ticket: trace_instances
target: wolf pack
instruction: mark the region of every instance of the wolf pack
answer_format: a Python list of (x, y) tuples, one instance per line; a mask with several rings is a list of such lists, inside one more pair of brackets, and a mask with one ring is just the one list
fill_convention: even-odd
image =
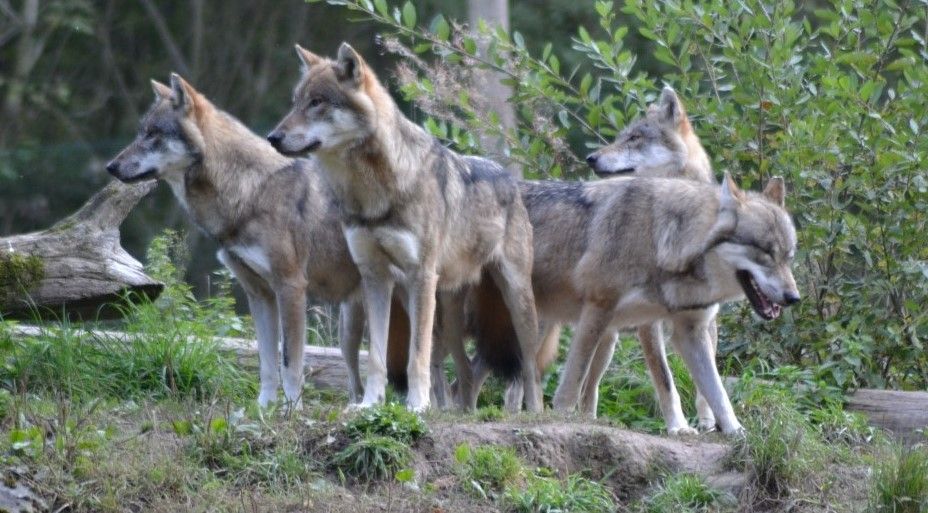
[[(718, 305), (746, 298), (759, 318), (770, 321), (801, 298), (791, 270), (797, 242), (782, 177), (771, 178), (761, 192), (741, 190), (727, 173), (719, 184), (680, 99), (669, 87), (610, 143), (585, 158), (599, 181), (519, 181), (494, 160), (457, 154), (406, 117), (367, 62), (345, 42), (332, 60), (296, 46), (302, 69), (289, 112), (267, 138), (261, 138), (175, 73), (167, 84), (152, 81), (155, 101), (140, 122), (136, 138), (105, 167), (120, 181), (164, 180), (197, 227), (219, 244), (218, 260), (232, 271), (245, 292), (255, 327), (260, 363), (259, 406), (281, 401), (289, 408), (302, 407), (307, 298), (339, 306), (338, 339), (347, 368), (349, 408), (366, 408), (385, 401), (387, 384), (405, 392), (406, 407), (417, 412), (432, 407), (474, 409), (484, 380), (495, 374), (508, 383), (504, 397), (506, 410), (543, 411), (542, 379), (557, 358), (564, 324), (574, 327), (551, 408), (569, 414), (596, 416), (599, 383), (612, 361), (619, 330), (635, 328), (669, 434), (678, 435), (716, 429), (731, 435), (742, 431), (716, 365)], [(697, 427), (687, 422), (667, 359), (665, 331), (697, 387)], [(369, 346), (366, 380), (362, 379), (358, 357), (366, 329)], [(445, 360), (451, 355), (456, 380), (447, 383)]]

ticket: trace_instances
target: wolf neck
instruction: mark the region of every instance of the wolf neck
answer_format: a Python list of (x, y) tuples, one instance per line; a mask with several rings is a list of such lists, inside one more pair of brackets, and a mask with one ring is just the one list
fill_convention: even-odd
[(433, 140), (427, 133), (404, 116), (387, 91), (378, 84), (368, 92), (377, 108), (377, 118), (372, 121), (374, 127), (370, 135), (345, 149), (319, 156), (329, 171), (329, 181), (346, 214), (363, 222), (381, 219), (390, 214), (409, 194), (419, 176), (428, 166), (428, 159)]
[(186, 206), (194, 221), (212, 237), (222, 240), (235, 231), (236, 227), (256, 202), (262, 183), (270, 173), (286, 166), (292, 160), (275, 151), (265, 140), (257, 136), (239, 122), (220, 112), (214, 116), (203, 119), (200, 124), (202, 160), (186, 173), (181, 183), (171, 183), (172, 188)]

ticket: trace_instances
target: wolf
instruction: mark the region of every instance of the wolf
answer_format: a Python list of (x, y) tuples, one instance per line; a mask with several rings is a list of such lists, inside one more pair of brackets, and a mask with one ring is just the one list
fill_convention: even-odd
[[(233, 272), (245, 291), (256, 329), (260, 366), (259, 404), (264, 407), (276, 399), (282, 375), (283, 391), (290, 407), (299, 407), (303, 383), (303, 360), (307, 293), (320, 301), (340, 304), (339, 339), (349, 368), (357, 369), (358, 348), (365, 325), (359, 290), (361, 278), (339, 226), (340, 213), (312, 161), (287, 158), (229, 114), (214, 106), (208, 99), (177, 74), (170, 75), (170, 86), (152, 80), (155, 101), (140, 123), (136, 139), (105, 166), (109, 174), (126, 183), (148, 180), (164, 180), (196, 225), (219, 244), (218, 259)], [(356, 398), (361, 392), (360, 379), (356, 371), (349, 374), (349, 394)], [(403, 333), (390, 335), (394, 338), (405, 338)], [(282, 362), (279, 344), (283, 341)]]
[[(314, 154), (342, 211), (342, 224), (352, 258), (360, 270), (371, 345), (367, 383), (361, 408), (383, 401), (385, 373), (385, 341), (390, 313), (389, 298), (395, 282), (405, 285), (411, 334), (409, 346), (407, 407), (419, 411), (430, 406), (430, 366), (437, 291), (443, 332), (460, 334), (463, 314), (463, 291), (486, 272), (500, 289), (512, 316), (520, 352), (526, 362), (522, 369), (526, 408), (538, 412), (543, 407), (533, 357), (537, 351), (537, 320), (531, 284), (532, 230), (515, 181), (501, 166), (484, 158), (457, 155), (405, 117), (365, 60), (348, 43), (342, 43), (333, 61), (296, 46), (303, 70), (293, 96), (293, 108), (267, 137), (274, 147), (286, 155)], [(469, 362), (457, 343), (453, 355), (467, 391), (472, 391)]]
[[(598, 177), (608, 178), (620, 175), (687, 179), (705, 183), (715, 183), (709, 159), (687, 116), (683, 103), (672, 88), (664, 87), (658, 100), (649, 106), (646, 115), (634, 121), (618, 134), (614, 142), (590, 154), (586, 160)], [(478, 356), (474, 361), (475, 382), (480, 383), (503, 361), (512, 360), (512, 355), (507, 354), (507, 342), (511, 337), (507, 318), (492, 301), (498, 294), (493, 291), (492, 284), (481, 283), (477, 288), (480, 293), (473, 307)], [(655, 386), (669, 434), (690, 434), (695, 432), (688, 424), (680, 406), (680, 401), (666, 360), (660, 323), (638, 328), (638, 334)], [(593, 363), (593, 368), (582, 390), (581, 412), (595, 417), (598, 395), (597, 381), (611, 360), (615, 339), (613, 335), (612, 342), (601, 345)], [(541, 348), (536, 358), (536, 367), (541, 372), (549, 366), (557, 355), (561, 324), (550, 319), (557, 317), (539, 306), (539, 316), (543, 324)], [(700, 393), (697, 399), (700, 427), (704, 429), (714, 428), (716, 422), (711, 410)], [(559, 273), (556, 265), (540, 265), (536, 263), (532, 282), (542, 283), (551, 279), (543, 274), (547, 268)], [(534, 223), (548, 207), (540, 203), (527, 203), (530, 218)], [(546, 246), (549, 232), (536, 230), (534, 237), (535, 247)], [(714, 318), (709, 326), (714, 349), (717, 332)], [(507, 401), (519, 394), (517, 384), (507, 392)], [(539, 248), (535, 255), (547, 253)], [(562, 266), (569, 266), (569, 262), (562, 262)]]
[(536, 268), (557, 264), (561, 270), (547, 269), (545, 282), (535, 283), (540, 310), (559, 314), (563, 320), (580, 319), (552, 405), (563, 412), (575, 409), (583, 386), (599, 385), (588, 381), (595, 353), (612, 340), (615, 329), (665, 322), (673, 327), (672, 341), (716, 417), (717, 424), (724, 433), (736, 433), (742, 430), (723, 388), (714, 360), (708, 328), (721, 303), (747, 298), (757, 314), (766, 321), (778, 317), (782, 307), (797, 303), (800, 297), (791, 269), (796, 247), (796, 232), (785, 206), (785, 186), (782, 178), (772, 178), (762, 193), (743, 192), (727, 174), (721, 186), (680, 179), (627, 177), (584, 183), (524, 183), (523, 200), (538, 215), (532, 219), (536, 233), (550, 232), (535, 259)]

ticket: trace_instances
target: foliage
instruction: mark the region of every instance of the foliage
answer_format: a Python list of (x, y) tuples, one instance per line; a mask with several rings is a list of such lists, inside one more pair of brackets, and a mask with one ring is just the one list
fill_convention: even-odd
[(0, 251), (0, 303), (4, 303), (12, 299), (17, 299), (26, 296), (31, 288), (44, 278), (44, 263), (40, 257), (32, 255), (23, 255), (12, 252)]
[(648, 513), (706, 513), (716, 510), (712, 507), (721, 501), (721, 493), (709, 486), (701, 476), (693, 474), (680, 474), (667, 477), (658, 490), (644, 501), (642, 510)]
[(871, 486), (869, 512), (876, 513), (923, 513), (928, 511), (928, 450), (923, 445), (912, 448), (898, 448), (887, 458), (881, 460), (874, 472)]
[(476, 410), (475, 415), (478, 419), (484, 422), (492, 422), (501, 420), (505, 417), (503, 410), (497, 405), (489, 405), (487, 406), (481, 407)]
[(356, 440), (368, 436), (381, 436), (390, 438), (405, 444), (413, 443), (423, 436), (427, 431), (426, 424), (418, 414), (409, 411), (400, 403), (391, 402), (363, 409), (347, 422), (345, 430), (349, 437)]
[(389, 479), (408, 466), (412, 456), (409, 446), (398, 440), (387, 436), (371, 435), (366, 435), (351, 442), (341, 451), (333, 456), (332, 464), (343, 473), (356, 479), (361, 482), (369, 482)]
[(523, 470), (522, 463), (512, 448), (499, 446), (480, 446), (472, 449), (467, 443), (458, 446), (455, 451), (455, 458), (459, 475), (464, 488), (484, 498), (493, 497), (521, 477)]
[[(921, 134), (928, 125), (928, 62), (925, 7), (914, 2), (833, 0), (815, 9), (790, 2), (687, 2), (627, 0), (622, 7), (601, 0), (594, 3), (600, 25), (594, 30), (580, 25), (572, 47), (590, 63), (590, 72), (562, 68), (559, 49), (481, 25), (473, 33), (439, 15), (427, 22), (410, 7), (392, 9), (386, 1), (329, 0), (389, 29), (383, 48), (404, 58), (397, 73), (403, 93), (428, 115), (424, 128), (463, 151), (478, 151), (479, 133), (503, 137), (507, 153), (532, 176), (584, 176), (587, 170), (568, 141), (585, 140), (602, 145), (656, 97), (658, 82), (671, 84), (683, 99), (717, 168), (734, 170), (743, 186), (755, 188), (772, 175), (785, 175), (792, 190), (787, 199), (801, 230), (795, 269), (805, 300), (775, 323), (756, 323), (745, 305), (725, 310), (721, 324), (721, 351), (734, 364), (758, 360), (774, 366), (790, 364), (813, 369), (815, 380), (843, 389), (860, 386), (923, 389), (928, 383), (928, 357), (922, 342), (928, 332), (928, 312), (918, 306), (928, 302), (927, 232), (928, 180), (924, 171), (928, 142)], [(494, 113), (483, 112), (478, 92), (469, 86), (477, 69), (497, 71), (511, 88), (520, 121), (516, 130), (503, 134)], [(665, 66), (663, 76), (652, 75), (626, 46), (631, 24), (652, 43), (650, 55)], [(543, 47), (539, 56), (528, 47)]]
[(551, 477), (536, 475), (529, 476), (524, 487), (510, 488), (506, 491), (505, 500), (511, 511), (522, 513), (609, 513), (617, 509), (612, 495), (603, 485), (572, 473), (563, 481)]

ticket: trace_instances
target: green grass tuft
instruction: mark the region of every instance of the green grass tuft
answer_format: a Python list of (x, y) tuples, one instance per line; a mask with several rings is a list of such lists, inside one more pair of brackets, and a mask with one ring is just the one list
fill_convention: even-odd
[(455, 450), (455, 458), (460, 479), (464, 488), (484, 498), (493, 496), (518, 480), (523, 475), (523, 467), (522, 463), (512, 448), (499, 446), (484, 446), (473, 448), (466, 444), (462, 444)]
[(346, 433), (352, 439), (357, 440), (363, 437), (372, 436), (388, 437), (403, 443), (408, 444), (415, 442), (427, 432), (426, 424), (418, 414), (408, 411), (401, 403), (388, 403), (362, 410), (346, 423)]
[(666, 478), (657, 491), (643, 502), (643, 511), (650, 513), (707, 513), (721, 498), (721, 493), (707, 485), (702, 477), (694, 474), (680, 474)]
[(564, 481), (555, 478), (533, 475), (528, 478), (525, 487), (508, 489), (505, 495), (505, 501), (509, 509), (517, 513), (609, 513), (617, 511), (613, 496), (603, 485), (577, 475), (571, 475)]
[(411, 450), (407, 445), (396, 439), (386, 436), (370, 435), (351, 442), (347, 447), (333, 456), (331, 462), (340, 472), (361, 482), (381, 481), (391, 479), (401, 470), (407, 467), (412, 458)]
[(908, 448), (898, 448), (889, 457), (882, 460), (873, 473), (868, 512), (873, 513), (928, 513), (928, 448), (921, 446)]

